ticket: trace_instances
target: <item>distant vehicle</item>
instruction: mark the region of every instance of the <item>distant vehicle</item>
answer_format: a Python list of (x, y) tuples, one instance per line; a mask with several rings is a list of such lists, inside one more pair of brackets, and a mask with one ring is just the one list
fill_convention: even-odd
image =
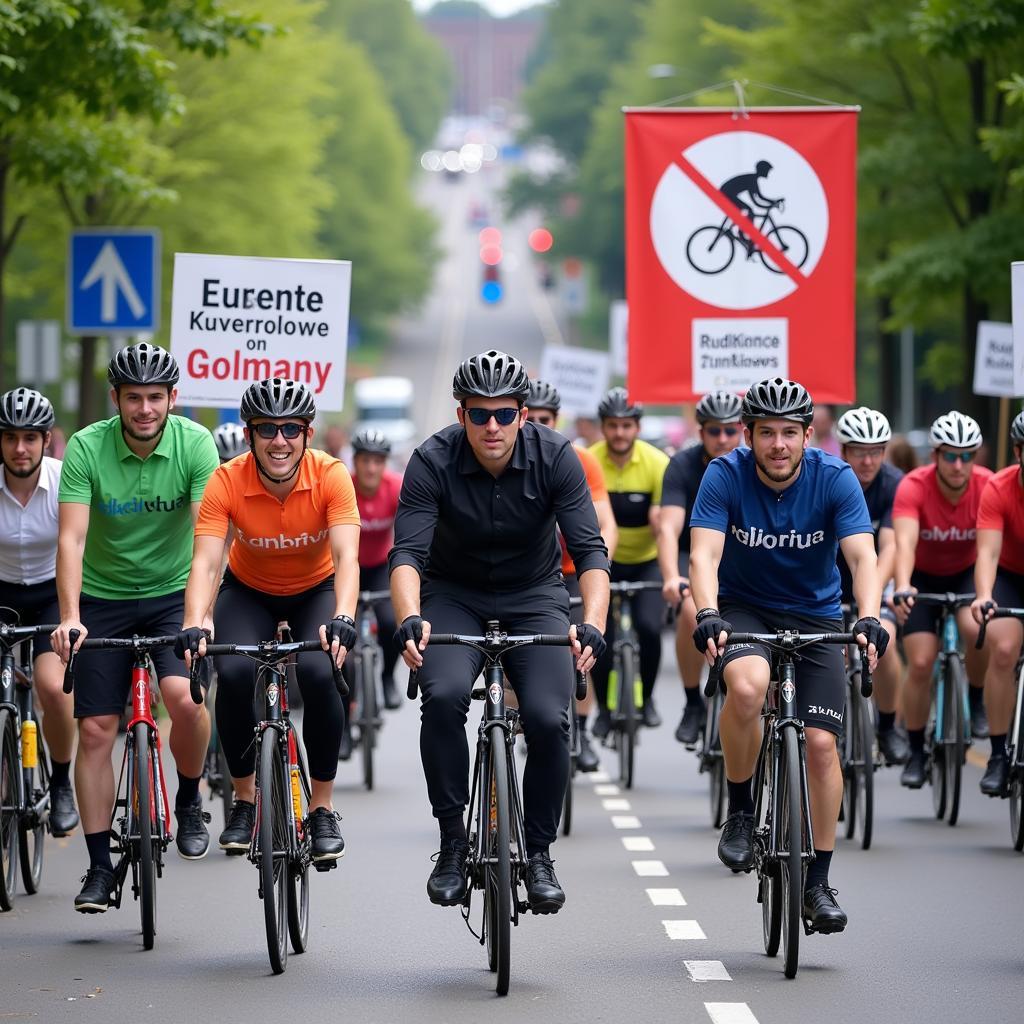
[(475, 200), (470, 205), (467, 221), (470, 228), (475, 229), (481, 229), (488, 226), (490, 222), (486, 204), (480, 200)]
[(354, 395), (356, 418), (352, 433), (368, 429), (378, 430), (385, 435), (392, 444), (393, 454), (399, 461), (405, 461), (415, 444), (417, 430), (412, 418), (413, 384), (409, 378), (393, 376), (362, 378), (354, 383)]

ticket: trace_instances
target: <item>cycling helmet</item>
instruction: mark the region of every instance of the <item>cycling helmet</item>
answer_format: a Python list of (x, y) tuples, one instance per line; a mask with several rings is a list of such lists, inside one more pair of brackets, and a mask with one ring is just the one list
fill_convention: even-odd
[(502, 397), (512, 397), (521, 403), (525, 402), (530, 390), (530, 382), (523, 364), (515, 357), (494, 349), (472, 356), (461, 363), (453, 377), (453, 397), (461, 402), (471, 397), (493, 398)]
[(758, 419), (782, 419), (800, 422), (807, 426), (812, 422), (814, 408), (813, 401), (804, 387), (797, 382), (780, 378), (763, 380), (753, 385), (746, 393), (742, 402), (741, 417), (746, 424)]
[(281, 378), (271, 378), (249, 386), (243, 395), (240, 406), (240, 416), (243, 422), (248, 423), (257, 417), (278, 418), (295, 418), (311, 422), (316, 416), (315, 402), (312, 395), (306, 386), (300, 382)]
[(351, 442), (353, 454), (366, 453), (386, 456), (391, 454), (391, 443), (384, 434), (377, 430), (368, 429), (359, 432), (354, 435)]
[(227, 422), (219, 425), (213, 431), (213, 436), (220, 458), (221, 462), (226, 462), (248, 451), (249, 447), (245, 439), (242, 425), (235, 422)]
[(1011, 425), (1010, 432), (1011, 441), (1015, 444), (1024, 444), (1024, 412), (1020, 412), (1014, 419)]
[(872, 445), (885, 444), (891, 440), (892, 434), (889, 422), (885, 415), (865, 406), (849, 409), (841, 416), (836, 425), (835, 436), (841, 444), (855, 444)]
[(179, 380), (179, 368), (173, 356), (161, 347), (144, 342), (123, 348), (116, 353), (108, 365), (108, 381), (113, 388), (124, 384), (149, 385), (165, 385), (173, 387)]
[(561, 401), (559, 391), (552, 385), (539, 379), (530, 382), (530, 389), (526, 404), (530, 408), (550, 410), (556, 413), (560, 410)]
[(766, 175), (773, 169), (773, 165), (770, 162), (763, 160), (757, 162), (756, 167), (756, 171), (757, 175), (762, 176)]
[(13, 430), (36, 430), (44, 432), (51, 430), (55, 422), (55, 415), (52, 405), (48, 399), (38, 391), (23, 387), (19, 387), (3, 394), (0, 398), (0, 429)]
[(643, 413), (643, 405), (636, 402), (630, 402), (626, 389), (622, 387), (613, 387), (603, 396), (598, 406), (598, 415), (600, 419), (615, 418), (634, 418), (639, 419)]
[(734, 422), (740, 419), (742, 404), (740, 397), (728, 391), (718, 390), (703, 396), (697, 404), (696, 409), (696, 418), (699, 425), (711, 420), (723, 422)]
[(972, 418), (954, 410), (937, 418), (930, 427), (929, 438), (932, 449), (945, 445), (960, 449), (975, 450), (982, 445), (982, 435), (978, 423)]

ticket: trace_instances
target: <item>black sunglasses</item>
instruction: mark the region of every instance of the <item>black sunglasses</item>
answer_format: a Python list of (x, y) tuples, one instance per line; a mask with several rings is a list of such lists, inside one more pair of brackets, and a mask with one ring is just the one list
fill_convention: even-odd
[(733, 437), (740, 433), (740, 427), (735, 427), (705, 426), (703, 429), (705, 433), (714, 438), (718, 438), (723, 433), (728, 437)]
[(262, 422), (251, 427), (260, 438), (267, 440), (273, 440), (279, 432), (285, 439), (294, 440), (306, 431), (306, 425), (292, 422), (278, 424), (271, 422)]
[(475, 426), (481, 427), (486, 425), (493, 416), (500, 427), (510, 426), (520, 416), (520, 410), (515, 407), (503, 407), (494, 410), (482, 408), (466, 408), (466, 415)]
[(966, 464), (972, 462), (979, 452), (975, 451), (963, 451), (965, 450), (951, 451), (945, 450), (940, 453), (943, 460), (947, 463), (954, 464), (959, 460)]

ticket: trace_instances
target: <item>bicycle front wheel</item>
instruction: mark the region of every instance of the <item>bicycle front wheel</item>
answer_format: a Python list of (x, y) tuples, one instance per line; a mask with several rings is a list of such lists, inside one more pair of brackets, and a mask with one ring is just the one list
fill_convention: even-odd
[(134, 806), (137, 826), (138, 842), (137, 875), (144, 949), (151, 950), (155, 941), (157, 912), (156, 901), (156, 880), (157, 862), (154, 853), (154, 801), (155, 795), (149, 727), (142, 721), (133, 726), (132, 735), (134, 764), (135, 794)]
[(507, 752), (504, 733), (492, 728), (489, 738), (490, 758), (489, 800), (490, 808), (487, 817), (487, 835), (484, 847), (487, 859), (484, 872), (484, 910), (488, 955), (490, 969), (496, 972), (496, 993), (505, 996), (509, 990), (512, 899), (510, 828), (511, 815)]
[(778, 862), (767, 856), (766, 837), (771, 837), (774, 817), (772, 806), (773, 795), (776, 785), (774, 778), (777, 749), (772, 741), (772, 736), (768, 735), (763, 740), (754, 775), (754, 795), (756, 811), (755, 858), (758, 874), (758, 901), (762, 906), (763, 941), (766, 955), (773, 958), (777, 955), (781, 939), (782, 893)]
[(48, 756), (40, 729), (37, 734), (36, 766), (32, 768), (23, 768), (24, 788), (27, 806), (27, 815), (19, 822), (19, 850), (22, 881), (27, 894), (35, 894), (39, 890), (42, 874), (46, 828), (46, 811), (36, 811), (48, 798), (50, 778)]
[(950, 697), (945, 681), (946, 677), (945, 673), (936, 683), (930, 720), (929, 778), (932, 790), (933, 807), (936, 819), (941, 820), (945, 817), (947, 806), (947, 789), (948, 775), (945, 765), (947, 752), (945, 742), (948, 737), (944, 734), (945, 706)]
[(735, 242), (731, 232), (712, 225), (707, 225), (694, 231), (689, 238), (686, 245), (687, 260), (694, 269), (706, 275), (715, 275), (725, 270), (732, 263)]
[(782, 729), (782, 755), (779, 782), (780, 786), (779, 857), (780, 878), (782, 894), (782, 923), (785, 977), (792, 978), (796, 976), (799, 958), (799, 938), (802, 927), (803, 877), (803, 842), (801, 777), (798, 737), (795, 728)]
[(0, 911), (12, 910), (17, 874), (18, 825), (19, 819), (18, 792), (19, 760), (16, 747), (15, 722), (9, 710), (1, 710), (0, 715)]
[(1010, 825), (1013, 848), (1019, 852), (1024, 850), (1024, 703), (1018, 703), (1015, 712), (1017, 725), (1014, 734), (1014, 741), (1010, 752), (1008, 788)]
[(727, 788), (726, 784), (724, 760), (722, 753), (718, 729), (718, 722), (721, 705), (721, 693), (717, 692), (708, 703), (703, 738), (702, 760), (709, 775), (709, 787), (711, 822), (713, 828), (718, 829), (723, 825), (725, 817)]
[[(306, 951), (308, 943), (309, 919), (309, 858), (299, 858), (289, 866), (288, 879), (288, 927), (293, 953), (300, 954)], [(310, 795), (310, 788), (304, 762), (300, 753), (299, 758), (299, 810), (302, 820), (307, 820)]]
[[(808, 258), (809, 250), (807, 239), (803, 232), (793, 226), (781, 225), (768, 233), (767, 237), (773, 242), (791, 264), (797, 268), (802, 267)], [(770, 256), (759, 250), (759, 256), (766, 269), (774, 273), (783, 273), (782, 268), (776, 265)]]
[(637, 733), (637, 712), (635, 698), (635, 653), (631, 645), (627, 644), (621, 648), (621, 662), (618, 677), (618, 709), (620, 730), (618, 731), (620, 780), (626, 789), (632, 788), (634, 779), (636, 737)]
[(376, 728), (378, 713), (374, 650), (366, 645), (361, 653), (360, 663), (360, 714), (359, 721), (364, 783), (367, 790), (372, 791), (374, 787), (374, 758), (376, 742)]
[(855, 748), (859, 793), (857, 805), (857, 823), (860, 833), (862, 849), (867, 850), (871, 847), (873, 832), (873, 799), (875, 730), (871, 704), (863, 698), (857, 702), (859, 709), (859, 723)]
[(947, 743), (945, 754), (945, 766), (947, 778), (948, 802), (948, 826), (955, 826), (958, 820), (962, 783), (962, 774), (966, 753), (966, 716), (967, 684), (964, 664), (956, 655), (947, 661), (946, 716), (945, 736)]
[(264, 907), (265, 926), (269, 956), (273, 972), (280, 975), (286, 968), (288, 951), (287, 938), (288, 889), (287, 792), (284, 775), (284, 763), (280, 755), (276, 731), (264, 730), (261, 740), (258, 785), (259, 815), (259, 850), (260, 886)]
[(561, 831), (564, 836), (570, 836), (572, 824), (574, 779), (577, 769), (577, 756), (579, 723), (574, 706), (570, 706), (569, 712), (570, 718), (570, 769), (563, 801), (563, 805), (561, 821)]

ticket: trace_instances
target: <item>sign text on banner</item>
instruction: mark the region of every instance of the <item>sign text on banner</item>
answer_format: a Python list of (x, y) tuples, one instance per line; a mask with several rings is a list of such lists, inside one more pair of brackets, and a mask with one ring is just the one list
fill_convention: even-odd
[(548, 345), (543, 351), (539, 378), (557, 388), (561, 398), (561, 414), (568, 417), (583, 416), (594, 417), (602, 395), (607, 391), (609, 384), (609, 359), (608, 354), (585, 349)]
[(1024, 262), (1015, 262), (1011, 264), (1012, 323), (1014, 354), (1014, 396), (1024, 396)]
[(1012, 324), (988, 321), (982, 321), (978, 323), (977, 344), (973, 388), (974, 394), (995, 397), (1011, 397), (1024, 393), (1015, 389), (1015, 362), (1019, 362), (1015, 357), (1014, 329)]

